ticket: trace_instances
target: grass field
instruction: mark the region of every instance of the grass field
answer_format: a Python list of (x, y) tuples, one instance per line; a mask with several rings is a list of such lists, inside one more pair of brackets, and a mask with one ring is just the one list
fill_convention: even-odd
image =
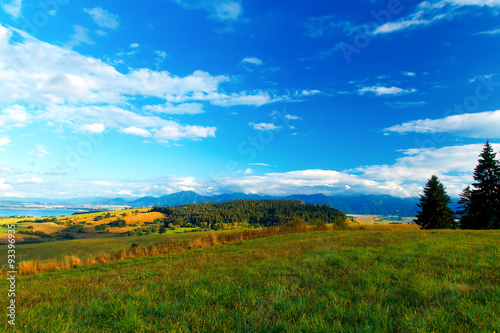
[[(48, 273), (18, 277), (17, 331), (25, 332), (283, 332), (500, 332), (500, 248), (498, 231), (413, 231), (341, 230), (275, 236), (242, 242)], [(5, 332), (12, 331), (5, 320), (0, 326)], [(0, 306), (5, 309), (7, 296), (0, 298)], [(5, 290), (7, 283), (3, 278), (0, 286)]]

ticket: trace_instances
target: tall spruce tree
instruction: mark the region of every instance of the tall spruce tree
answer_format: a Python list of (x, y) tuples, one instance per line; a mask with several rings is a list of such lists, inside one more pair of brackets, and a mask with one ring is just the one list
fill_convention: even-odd
[(467, 217), (470, 229), (485, 229), (498, 227), (500, 210), (500, 163), (496, 159), (496, 154), (487, 140), (485, 146), (479, 157), (478, 164), (475, 169), (473, 175), (474, 179), (473, 188), (471, 192)]
[(452, 211), (448, 206), (451, 201), (450, 197), (448, 196), (444, 187), (441, 183), (436, 175), (433, 175), (428, 181), (420, 198), (420, 202), (417, 204), (420, 209), (417, 213), (417, 218), (413, 221), (424, 229), (446, 229), (455, 227), (454, 216)]
[(472, 191), (469, 184), (462, 192), (459, 196), (458, 207), (456, 214), (460, 217), (460, 229), (473, 229), (473, 217), (471, 216), (470, 209)]

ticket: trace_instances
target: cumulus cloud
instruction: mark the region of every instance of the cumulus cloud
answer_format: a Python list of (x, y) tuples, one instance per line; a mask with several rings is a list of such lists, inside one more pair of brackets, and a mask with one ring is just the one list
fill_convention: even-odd
[(301, 117), (294, 115), (286, 114), (285, 117), (286, 118), (290, 120), (298, 120), (302, 119)]
[(43, 158), (47, 155), (50, 154), (45, 150), (44, 145), (39, 145), (37, 144), (35, 150), (27, 152), (31, 155), (39, 158)]
[(368, 93), (375, 94), (373, 95), (380, 96), (401, 95), (406, 94), (415, 93), (417, 89), (403, 89), (398, 87), (392, 86), (393, 87), (375, 86), (368, 86), (370, 87), (365, 87), (358, 89), (358, 93), (362, 95)]
[(96, 7), (91, 9), (84, 9), (85, 12), (89, 14), (97, 25), (104, 28), (115, 29), (119, 28), (119, 19), (118, 15), (109, 12), (105, 10), (100, 7)]
[(3, 146), (8, 144), (12, 141), (8, 138), (4, 137), (5, 138), (0, 138), (0, 146)]
[(431, 120), (432, 119), (425, 119), (415, 120), (398, 125), (392, 126), (383, 130), (387, 133), (392, 132), (403, 134), (411, 132), (422, 133), (446, 132), (474, 138), (500, 138), (500, 110), (494, 111), (475, 113), (471, 113), (449, 116), (444, 118)]

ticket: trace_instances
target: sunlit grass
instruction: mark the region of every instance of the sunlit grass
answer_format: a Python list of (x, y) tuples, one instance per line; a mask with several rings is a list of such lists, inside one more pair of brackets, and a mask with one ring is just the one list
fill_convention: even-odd
[[(434, 231), (346, 230), (283, 235), (97, 265), (18, 277), (18, 330), (26, 332), (234, 332), (282, 332), (498, 332), (500, 325), (500, 260), (499, 231)], [(0, 299), (0, 306), (6, 308), (7, 296)], [(7, 281), (1, 281), (3, 289)]]

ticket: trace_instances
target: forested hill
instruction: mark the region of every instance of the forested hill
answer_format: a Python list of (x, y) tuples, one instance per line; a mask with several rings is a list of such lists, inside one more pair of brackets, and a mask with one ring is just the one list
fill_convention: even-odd
[(255, 227), (261, 226), (264, 227), (284, 225), (291, 221), (298, 221), (302, 220), (309, 224), (314, 225), (321, 223), (328, 223), (343, 224), (346, 219), (346, 214), (325, 204), (321, 205), (308, 204), (297, 200), (238, 200), (224, 203), (200, 203), (185, 205), (174, 207), (153, 207), (151, 211), (161, 212), (166, 215), (165, 224), (171, 224), (183, 227), (201, 227), (199, 228), (218, 230), (242, 223), (251, 225)]

